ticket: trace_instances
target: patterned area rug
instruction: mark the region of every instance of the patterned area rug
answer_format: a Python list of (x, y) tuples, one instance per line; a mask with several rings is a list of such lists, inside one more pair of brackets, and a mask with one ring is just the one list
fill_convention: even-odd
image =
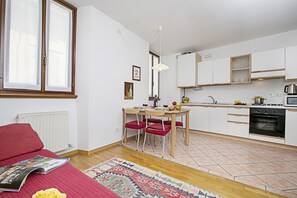
[(188, 198), (192, 197), (199, 198), (216, 198), (221, 196), (219, 196), (204, 190), (198, 188), (192, 185), (170, 177), (166, 175), (159, 172), (154, 171), (134, 163), (117, 158), (115, 158), (103, 163), (95, 166), (85, 171), (86, 174), (94, 179), (114, 192), (122, 197), (134, 197), (165, 198)]

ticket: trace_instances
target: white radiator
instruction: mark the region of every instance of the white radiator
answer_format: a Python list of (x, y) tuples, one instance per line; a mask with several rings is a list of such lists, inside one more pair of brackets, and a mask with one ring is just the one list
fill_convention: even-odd
[(68, 143), (69, 145), (68, 138), (68, 112), (44, 112), (40, 113), (36, 113), (20, 114), (17, 117), (17, 123), (30, 123), (32, 127), (38, 134), (42, 141), (43, 141), (45, 149), (51, 150), (52, 152), (56, 152), (64, 150), (68, 148)]

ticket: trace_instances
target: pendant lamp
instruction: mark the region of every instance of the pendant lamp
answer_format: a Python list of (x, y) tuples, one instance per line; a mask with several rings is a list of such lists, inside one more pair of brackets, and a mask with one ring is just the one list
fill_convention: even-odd
[(159, 53), (160, 59), (159, 64), (153, 66), (153, 69), (158, 71), (159, 72), (169, 69), (169, 66), (168, 66), (164, 64), (162, 64), (161, 57), (161, 51), (162, 47), (161, 49), (162, 45), (161, 46), (162, 42), (161, 44), (162, 37), (162, 33), (163, 27), (161, 26), (159, 26), (159, 48), (160, 46), (159, 50), (160, 49)]

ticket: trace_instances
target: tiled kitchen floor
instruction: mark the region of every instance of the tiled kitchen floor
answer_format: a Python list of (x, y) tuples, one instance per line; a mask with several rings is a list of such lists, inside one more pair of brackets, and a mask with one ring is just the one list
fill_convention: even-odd
[[(179, 163), (190, 167), (216, 175), (230, 179), (249, 185), (285, 196), (290, 197), (297, 197), (297, 151), (272, 146), (246, 142), (238, 140), (233, 140), (226, 138), (213, 136), (202, 133), (190, 133), (190, 146), (185, 146), (181, 130), (177, 132), (176, 156), (173, 159), (169, 154), (169, 142), (166, 138), (167, 144), (166, 143), (165, 159)], [(159, 138), (156, 138), (156, 147), (154, 144), (146, 145), (144, 152), (160, 157), (162, 152), (162, 144)], [(136, 140), (125, 143), (124, 145), (130, 148), (136, 149)], [(141, 142), (139, 148), (142, 149), (143, 142)]]

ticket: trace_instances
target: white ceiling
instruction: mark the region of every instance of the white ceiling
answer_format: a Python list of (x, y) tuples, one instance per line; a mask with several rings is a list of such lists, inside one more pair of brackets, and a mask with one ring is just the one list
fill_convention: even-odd
[(297, 29), (297, 0), (67, 0), (78, 7), (88, 5), (92, 5), (104, 13), (117, 21), (146, 40), (151, 43), (150, 47), (152, 51), (159, 53), (158, 40), (155, 39), (158, 32), (159, 25), (163, 25), (162, 42), (162, 54), (170, 54), (188, 51), (198, 51), (252, 39), (269, 35)]

